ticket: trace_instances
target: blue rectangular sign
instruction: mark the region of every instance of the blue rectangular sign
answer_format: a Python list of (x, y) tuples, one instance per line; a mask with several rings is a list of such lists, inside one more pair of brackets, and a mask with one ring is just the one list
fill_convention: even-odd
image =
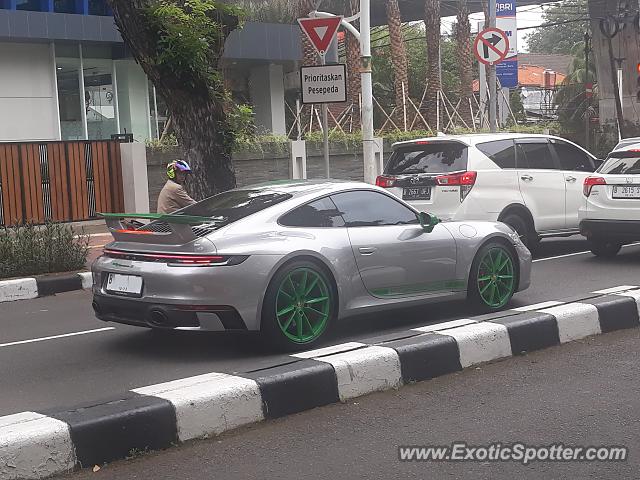
[(509, 49), (507, 58), (496, 66), (496, 73), (501, 85), (506, 88), (516, 88), (518, 85), (517, 30), (516, 9), (516, 0), (498, 0), (496, 4), (497, 10), (497, 17), (496, 26), (505, 32), (509, 41)]

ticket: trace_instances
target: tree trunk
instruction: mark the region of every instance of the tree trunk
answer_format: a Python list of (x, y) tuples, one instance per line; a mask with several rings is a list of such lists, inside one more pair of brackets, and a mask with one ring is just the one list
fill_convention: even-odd
[[(107, 0), (114, 13), (115, 21), (129, 50), (157, 89), (158, 94), (164, 98), (170, 111), (174, 129), (181, 144), (185, 148), (187, 159), (194, 172), (187, 186), (193, 198), (200, 199), (236, 187), (236, 180), (231, 158), (233, 142), (233, 133), (225, 110), (226, 96), (218, 64), (225, 41), (230, 32), (237, 27), (237, 18), (229, 16), (215, 9), (207, 13), (216, 17), (221, 33), (216, 45), (212, 45), (206, 61), (209, 66), (209, 75), (177, 68), (173, 69), (162, 63), (163, 47), (161, 43), (163, 26), (150, 21), (149, 12), (155, 3), (150, 0)], [(188, 12), (183, 4), (183, 11)]]
[(458, 5), (456, 33), (456, 47), (458, 62), (460, 85), (460, 95), (461, 101), (459, 113), (466, 124), (471, 128), (473, 127), (473, 119), (470, 101), (472, 100), (473, 92), (472, 57), (470, 40), (471, 34), (471, 27), (469, 19), (469, 10), (467, 0), (459, 0)]
[(394, 83), (396, 114), (395, 117), (397, 127), (404, 128), (404, 113), (405, 97), (409, 91), (409, 82), (407, 53), (402, 28), (402, 21), (401, 14), (397, 0), (386, 0), (386, 9), (390, 39), (390, 45), (394, 75)]
[(440, 0), (425, 0), (425, 23), (427, 47), (427, 77), (426, 108), (427, 120), (431, 129), (435, 131), (438, 125), (438, 93), (441, 89), (440, 58), (440, 31), (441, 27), (440, 10)]
[[(349, 102), (354, 106), (352, 114), (354, 129), (361, 129), (360, 97), (361, 93), (361, 51), (359, 41), (349, 32), (345, 30), (345, 43), (347, 67), (348, 87)], [(349, 17), (359, 12), (360, 0), (345, 0), (345, 15)], [(359, 22), (354, 22), (354, 27), (359, 28)]]

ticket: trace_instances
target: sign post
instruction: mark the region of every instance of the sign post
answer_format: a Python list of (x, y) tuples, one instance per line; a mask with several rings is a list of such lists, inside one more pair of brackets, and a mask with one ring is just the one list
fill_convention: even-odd
[[(317, 51), (321, 59), (321, 66), (326, 66), (326, 53), (335, 36), (342, 21), (342, 17), (338, 16), (327, 18), (310, 18), (298, 19), (299, 25)], [(322, 113), (322, 120), (325, 172), (326, 177), (330, 179), (329, 144), (328, 119), (328, 110), (327, 103), (334, 103), (326, 100), (325, 101), (322, 94), (319, 102), (314, 103), (321, 103)], [(315, 87), (311, 86), (307, 88), (317, 91), (323, 91), (322, 87)], [(307, 103), (304, 99), (305, 86), (303, 82), (303, 103)], [(315, 76), (320, 77), (324, 74), (320, 73)], [(345, 79), (346, 75), (344, 73), (341, 78)], [(302, 73), (303, 81), (304, 83), (304, 73)]]
[[(474, 52), (478, 60), (489, 67), (488, 72), (488, 78), (490, 97), (489, 119), (491, 132), (497, 131), (497, 85), (496, 70), (495, 66), (505, 59), (509, 51), (509, 41), (505, 32), (493, 26), (482, 30), (477, 36), (474, 42)], [(494, 15), (493, 18), (495, 24), (495, 0), (492, 0), (493, 10)]]

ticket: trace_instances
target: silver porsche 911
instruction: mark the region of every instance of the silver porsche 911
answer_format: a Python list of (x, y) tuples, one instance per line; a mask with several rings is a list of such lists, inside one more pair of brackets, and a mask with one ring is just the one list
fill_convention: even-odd
[[(267, 340), (283, 349), (293, 350), (316, 345), (334, 322), (356, 314), (418, 305), (465, 297), (483, 312), (504, 308), (515, 292), (529, 287), (532, 256), (512, 228), (500, 223), (478, 222), (440, 223), (435, 217), (419, 212), (382, 189), (362, 183), (327, 181), (293, 181), (242, 188), (216, 195), (171, 215), (105, 214), (115, 240), (93, 264), (94, 311), (101, 320), (162, 329), (219, 331), (228, 330), (260, 330)], [(132, 225), (130, 218), (146, 218), (152, 222)]]

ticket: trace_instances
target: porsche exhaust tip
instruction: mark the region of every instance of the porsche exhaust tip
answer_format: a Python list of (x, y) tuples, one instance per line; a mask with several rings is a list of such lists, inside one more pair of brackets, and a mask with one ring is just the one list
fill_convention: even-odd
[(149, 326), (155, 328), (174, 328), (175, 324), (170, 320), (168, 315), (164, 310), (157, 308), (152, 308), (148, 313), (146, 317), (146, 321)]

